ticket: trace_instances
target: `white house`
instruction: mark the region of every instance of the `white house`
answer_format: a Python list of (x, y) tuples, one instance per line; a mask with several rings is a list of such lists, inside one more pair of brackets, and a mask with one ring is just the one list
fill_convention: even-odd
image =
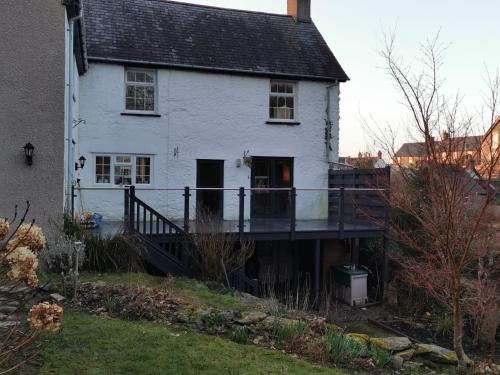
[[(329, 163), (338, 161), (340, 83), (347, 81), (347, 76), (310, 18), (310, 0), (288, 0), (288, 15), (273, 14), (227, 9), (161, 0), (83, 0), (83, 6), (89, 71), (80, 78), (80, 116), (86, 122), (76, 128), (77, 138), (75, 158), (82, 156), (87, 159), (87, 165), (76, 173), (81, 190), (75, 208), (101, 213), (106, 221), (123, 218), (123, 192), (117, 188), (134, 184), (141, 199), (170, 219), (183, 217), (183, 187), (198, 188), (297, 188), (297, 219), (325, 219), (328, 214), (328, 192), (301, 189), (327, 189)], [(289, 192), (261, 190), (246, 194), (245, 217), (280, 217), (289, 215)], [(226, 219), (235, 219), (239, 216), (237, 190), (192, 190), (191, 213), (202, 206)]]

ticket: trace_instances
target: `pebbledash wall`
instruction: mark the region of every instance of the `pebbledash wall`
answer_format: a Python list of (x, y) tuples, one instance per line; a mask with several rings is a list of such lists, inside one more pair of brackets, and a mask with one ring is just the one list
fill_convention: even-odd
[[(23, 0), (1, 0), (0, 5), (0, 58), (2, 64), (0, 79), (0, 217), (13, 217), (15, 204), (19, 205), (19, 210), (24, 210), (25, 201), (30, 201), (31, 209), (27, 220), (35, 219), (46, 231), (50, 219), (62, 216), (64, 197), (64, 166), (65, 64), (65, 9), (60, 0), (31, 1)], [(35, 147), (32, 167), (26, 164), (23, 146), (30, 141)]]
[[(120, 220), (123, 216), (123, 192), (104, 187), (95, 183), (95, 155), (100, 154), (128, 154), (151, 155), (153, 164), (152, 184), (147, 189), (181, 189), (185, 186), (196, 187), (196, 159), (213, 159), (224, 160), (224, 188), (250, 187), (251, 169), (243, 165), (238, 168), (235, 163), (248, 150), (250, 156), (294, 157), (294, 185), (298, 188), (327, 188), (328, 162), (338, 160), (339, 86), (326, 82), (298, 80), (297, 85), (297, 119), (301, 125), (268, 125), (270, 78), (163, 69), (157, 70), (157, 101), (159, 117), (124, 116), (124, 66), (91, 62), (88, 72), (80, 80), (80, 115), (87, 123), (78, 128), (77, 154), (87, 157), (87, 165), (77, 173), (82, 188), (103, 188), (97, 191), (82, 191), (75, 204), (77, 210), (86, 210), (101, 213), (105, 220)], [(139, 190), (136, 194), (147, 203), (171, 219), (181, 218), (183, 211), (183, 191)], [(327, 218), (327, 192), (299, 192), (297, 199), (297, 219)], [(224, 192), (224, 219), (236, 219), (238, 215), (238, 199), (236, 191)], [(332, 152), (327, 153), (325, 143), (325, 123), (327, 103), (327, 90), (330, 85), (330, 116), (333, 123)], [(250, 217), (250, 198), (247, 193), (245, 205), (246, 218)], [(194, 215), (196, 198), (193, 192), (190, 215)]]

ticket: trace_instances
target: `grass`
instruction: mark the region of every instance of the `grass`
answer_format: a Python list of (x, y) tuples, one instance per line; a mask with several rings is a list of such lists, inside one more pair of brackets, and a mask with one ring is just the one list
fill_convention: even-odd
[(363, 345), (355, 341), (347, 339), (344, 334), (332, 331), (328, 331), (325, 335), (325, 341), (327, 350), (336, 363), (349, 363), (353, 359), (362, 357), (366, 352), (366, 347)]
[(180, 331), (146, 322), (129, 322), (92, 316), (84, 313), (67, 310), (64, 318), (63, 329), (60, 333), (45, 337), (47, 342), (42, 353), (44, 364), (39, 374), (46, 375), (77, 375), (178, 374), (303, 374), (324, 374), (339, 375), (347, 373), (340, 370), (315, 366), (304, 361), (289, 357), (282, 353), (254, 346), (238, 344), (224, 339)]

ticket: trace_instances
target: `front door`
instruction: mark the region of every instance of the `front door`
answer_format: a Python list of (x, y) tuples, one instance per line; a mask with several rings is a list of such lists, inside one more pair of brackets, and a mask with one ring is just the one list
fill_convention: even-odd
[(252, 157), (252, 188), (259, 188), (263, 190), (252, 191), (251, 208), (251, 214), (252, 218), (286, 218), (290, 216), (290, 191), (280, 191), (266, 190), (266, 188), (288, 188), (292, 187), (293, 181), (293, 158)]
[[(199, 160), (197, 162), (197, 188), (213, 188), (218, 189), (224, 187), (224, 160)], [(198, 190), (196, 195), (197, 201), (197, 211), (215, 218), (223, 219), (223, 197), (224, 195), (222, 190)]]

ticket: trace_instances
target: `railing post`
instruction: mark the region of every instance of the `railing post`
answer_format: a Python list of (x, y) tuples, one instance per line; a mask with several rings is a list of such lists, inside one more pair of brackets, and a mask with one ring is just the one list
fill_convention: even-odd
[(130, 186), (129, 189), (129, 195), (128, 199), (129, 207), (128, 211), (129, 215), (128, 228), (130, 232), (133, 232), (135, 227), (135, 186)]
[(244, 187), (240, 187), (238, 197), (239, 195), (239, 237), (241, 243), (243, 241), (244, 233), (244, 207), (245, 191)]
[(345, 188), (341, 186), (340, 190), (339, 203), (339, 238), (342, 239), (344, 238), (344, 231), (345, 211)]
[(74, 184), (72, 184), (71, 189), (71, 220), (74, 221), (75, 219), (75, 188)]
[(187, 185), (184, 189), (184, 195), (183, 193), (184, 199), (184, 231), (189, 234), (189, 225), (190, 217), (189, 219), (190, 199), (190, 189)]
[(295, 242), (296, 236), (296, 188), (292, 187), (290, 191), (290, 240)]

